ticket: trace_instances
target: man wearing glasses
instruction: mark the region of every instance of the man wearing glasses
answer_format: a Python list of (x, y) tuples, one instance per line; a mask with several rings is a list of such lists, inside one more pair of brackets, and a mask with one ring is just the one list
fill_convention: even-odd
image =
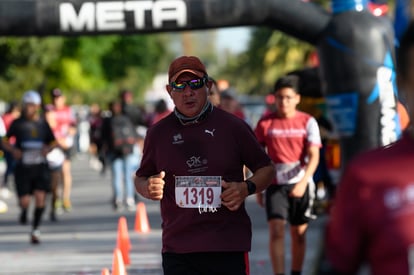
[(287, 75), (278, 79), (275, 84), (274, 91), (276, 111), (270, 113), (259, 120), (254, 131), (260, 143), (265, 147), (275, 166), (276, 176), (272, 184), (267, 189), (264, 195), (260, 193), (256, 195), (259, 205), (265, 207), (269, 230), (269, 252), (274, 273), (278, 275), (285, 274), (285, 224), (289, 221), (290, 227), (292, 260), (291, 265), (291, 275), (301, 275), (306, 249), (306, 232), (309, 221), (315, 218), (312, 211), (315, 191), (313, 176), (319, 162), (319, 152), (321, 145), (320, 131), (316, 119), (310, 115), (298, 110), (296, 106), (300, 103), (299, 84), (299, 78), (294, 75)]
[[(263, 190), (270, 184), (274, 174), (274, 169), (270, 159), (257, 141), (249, 125), (235, 116), (213, 106), (209, 100), (209, 91), (212, 85), (204, 65), (196, 56), (183, 56), (174, 60), (169, 67), (169, 84), (165, 86), (175, 105), (174, 111), (149, 129), (145, 140), (142, 163), (136, 174), (135, 185), (138, 192), (148, 199), (160, 200), (163, 232), (162, 237), (162, 253), (164, 274), (227, 274), (242, 275), (249, 274), (248, 253), (251, 247), (251, 222), (246, 212), (244, 201), (247, 196)], [(243, 168), (245, 164), (253, 173), (249, 179), (244, 178)]]

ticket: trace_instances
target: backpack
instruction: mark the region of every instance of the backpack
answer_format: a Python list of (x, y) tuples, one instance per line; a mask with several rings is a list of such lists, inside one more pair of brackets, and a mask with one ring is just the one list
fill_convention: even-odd
[(132, 153), (137, 140), (137, 134), (133, 125), (130, 119), (126, 116), (122, 115), (119, 115), (112, 118), (111, 121), (112, 146), (115, 154), (120, 155), (127, 155)]

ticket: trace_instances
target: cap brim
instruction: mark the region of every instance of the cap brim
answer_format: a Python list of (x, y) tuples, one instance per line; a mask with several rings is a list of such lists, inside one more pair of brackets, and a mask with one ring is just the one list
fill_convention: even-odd
[(181, 70), (175, 74), (170, 78), (170, 82), (174, 82), (180, 75), (186, 72), (193, 74), (201, 78), (202, 76), (203, 78), (205, 74), (206, 73), (195, 70), (188, 69), (184, 69), (182, 70)]
[(24, 104), (30, 104), (39, 105), (42, 103), (40, 102), (35, 101), (37, 102), (34, 101), (23, 101)]

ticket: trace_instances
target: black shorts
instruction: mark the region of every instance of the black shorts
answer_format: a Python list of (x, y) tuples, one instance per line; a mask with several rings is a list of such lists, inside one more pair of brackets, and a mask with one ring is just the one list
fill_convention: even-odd
[(65, 156), (65, 160), (71, 160), (72, 158), (75, 154), (75, 150), (76, 150), (74, 146), (71, 147), (66, 149), (63, 149), (63, 152)]
[(287, 220), (292, 225), (300, 225), (308, 223), (311, 220), (316, 218), (313, 212), (314, 194), (314, 183), (309, 183), (304, 195), (302, 198), (293, 198), (288, 195), (294, 186), (294, 184), (274, 185), (269, 186), (266, 190), (266, 208), (267, 220), (276, 219), (280, 219)]
[(164, 275), (195, 275), (193, 274), (202, 275), (249, 275), (249, 266), (247, 252), (202, 252), (198, 253), (185, 253), (181, 254), (175, 253), (162, 253), (162, 262)]
[(14, 173), (15, 184), (18, 197), (25, 195), (32, 194), (34, 190), (39, 190), (47, 192), (51, 191), (50, 190), (50, 172), (49, 168), (47, 164), (25, 165), (18, 163), (15, 168)]

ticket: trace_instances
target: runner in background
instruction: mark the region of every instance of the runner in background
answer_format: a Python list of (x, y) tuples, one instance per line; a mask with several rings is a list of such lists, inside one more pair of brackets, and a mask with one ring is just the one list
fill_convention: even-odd
[(287, 220), (290, 226), (292, 262), (291, 275), (301, 275), (306, 249), (306, 232), (309, 221), (316, 218), (313, 212), (313, 206), (315, 195), (315, 187), (313, 176), (319, 162), (319, 149), (321, 145), (320, 133), (316, 119), (308, 114), (296, 109), (300, 101), (299, 88), (299, 78), (293, 74), (279, 78), (275, 84), (274, 91), (276, 111), (260, 119), (255, 129), (256, 136), (259, 142), (265, 147), (275, 166), (276, 174), (273, 184), (266, 189), (264, 201), (262, 192), (256, 194), (259, 205), (266, 207), (266, 212), (269, 229), (269, 251), (274, 274), (278, 275), (285, 274), (285, 230)]
[[(59, 147), (64, 151), (65, 159), (62, 165), (61, 169), (56, 169), (53, 173), (59, 173), (52, 176), (55, 179), (61, 177), (63, 183), (62, 198), (63, 202), (62, 203), (58, 197), (54, 204), (56, 208), (60, 208), (61, 205), (66, 212), (70, 212), (72, 208), (71, 199), (72, 180), (71, 163), (71, 159), (74, 152), (74, 142), (77, 129), (76, 128), (77, 125), (76, 118), (70, 106), (66, 105), (66, 98), (60, 89), (56, 88), (51, 91), (52, 104), (47, 106), (46, 105), (47, 114), (46, 118), (51, 126)], [(58, 184), (53, 181), (51, 186), (56, 186), (58, 189)]]
[(159, 99), (155, 104), (154, 113), (152, 118), (151, 125), (153, 125), (170, 114), (172, 110), (168, 109), (167, 102), (163, 99)]
[[(7, 151), (3, 149), (2, 142), (1, 142), (6, 135), (6, 128), (4, 123), (2, 117), (0, 117), (0, 153), (4, 153), (3, 154)], [(0, 199), (0, 214), (3, 213), (7, 212), (8, 208), (7, 203)], [(2, 194), (0, 194), (0, 197), (4, 197), (7, 198), (7, 196), (5, 196)], [(3, 191), (1, 188), (0, 191)], [(5, 170), (4, 172), (6, 172)]]
[(224, 110), (234, 115), (243, 120), (247, 120), (244, 113), (243, 108), (237, 98), (237, 94), (235, 90), (233, 88), (229, 88), (225, 90), (223, 90), (220, 94), (220, 103), (219, 107)]
[[(27, 213), (33, 196), (35, 200), (30, 240), (32, 244), (38, 244), (40, 241), (40, 234), (39, 227), (41, 223), (46, 201), (46, 194), (50, 188), (50, 174), (46, 159), (46, 155), (57, 145), (52, 131), (48, 123), (41, 114), (41, 97), (36, 91), (29, 91), (23, 94), (22, 105), (23, 103), (22, 115), (17, 119), (13, 121), (3, 142), (4, 149), (12, 153), (17, 162), (14, 173), (17, 194), (21, 211), (19, 221), (22, 225), (27, 224), (28, 220)], [(11, 137), (15, 137), (15, 145), (11, 144), (9, 141)]]
[[(6, 170), (4, 174), (2, 185), (0, 188), (1, 195), (7, 199), (10, 195), (9, 180), (9, 176), (14, 173), (14, 169), (16, 162), (12, 155), (8, 151), (4, 151), (4, 155), (6, 163)], [(4, 123), (7, 132), (12, 122), (16, 119), (21, 115), (20, 106), (19, 102), (15, 101), (11, 101), (8, 106), (6, 112), (2, 115), (2, 119)], [(14, 145), (15, 141), (13, 137), (9, 142)]]
[(97, 103), (90, 104), (90, 110), (88, 115), (89, 131), (89, 138), (90, 142), (89, 149), (90, 160), (89, 161), (90, 166), (94, 169), (102, 172), (104, 170), (105, 160), (102, 153), (102, 143), (101, 130), (103, 122), (103, 116), (101, 108)]
[(212, 83), (212, 85), (209, 92), (209, 99), (213, 106), (218, 107), (220, 104), (220, 91), (218, 87), (218, 85), (215, 79), (210, 76), (209, 75), (209, 79)]

